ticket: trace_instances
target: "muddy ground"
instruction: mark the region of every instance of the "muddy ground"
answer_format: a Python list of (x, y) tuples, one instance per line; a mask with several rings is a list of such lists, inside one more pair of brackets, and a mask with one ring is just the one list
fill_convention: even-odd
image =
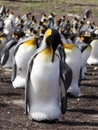
[(40, 123), (31, 121), (25, 114), (25, 110), (24, 93), (24, 89), (14, 89), (11, 83), (11, 70), (7, 70), (0, 68), (0, 130), (98, 130), (98, 66), (88, 66), (88, 72), (86, 76), (86, 79), (81, 82), (81, 96), (78, 98), (74, 98), (72, 97), (68, 98), (68, 107), (66, 113), (66, 114), (61, 116), (58, 122), (54, 123)]

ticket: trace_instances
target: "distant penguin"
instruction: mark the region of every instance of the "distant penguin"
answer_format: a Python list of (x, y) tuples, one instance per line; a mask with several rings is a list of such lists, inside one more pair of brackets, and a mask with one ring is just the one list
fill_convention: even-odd
[[(62, 104), (62, 100), (61, 102), (61, 106), (63, 107), (60, 108), (60, 67), (60, 59), (59, 55), (56, 51), (58, 44), (61, 44), (61, 40), (60, 35), (57, 30), (52, 29), (48, 29), (45, 33), (41, 46), (37, 49), (35, 53), (31, 58), (29, 62), (27, 78), (26, 85), (26, 91), (25, 95), (26, 101), (26, 112), (32, 120), (39, 121), (52, 121), (58, 119), (62, 113), (60, 112), (65, 113), (66, 109), (64, 106), (65, 106), (65, 100)], [(63, 87), (62, 89), (63, 91), (61, 92), (65, 93), (65, 87)], [(64, 85), (63, 83), (62, 87)]]
[(71, 86), (70, 84), (68, 91), (67, 89), (67, 93), (72, 95), (76, 97), (80, 96), (80, 82), (81, 78), (82, 66), (82, 54), (80, 50), (76, 45), (72, 44), (63, 44), (66, 55), (66, 59), (65, 60), (66, 62), (72, 70), (72, 77)]
[(89, 18), (91, 14), (91, 10), (87, 9), (88, 10), (85, 10), (84, 14), (84, 18), (87, 19)]
[(80, 78), (85, 79), (86, 78), (87, 70), (87, 61), (91, 53), (92, 49), (91, 45), (89, 45), (83, 50), (82, 51), (82, 77)]
[(3, 32), (8, 36), (6, 37), (10, 40), (12, 37), (13, 32), (14, 34), (15, 28), (15, 17), (12, 12), (11, 14), (10, 12), (9, 16), (4, 19), (4, 23)]
[(17, 43), (17, 40), (15, 39), (11, 39), (11, 40), (6, 43), (7, 44), (2, 44), (1, 48), (0, 57), (0, 64), (3, 68), (7, 68), (12, 69), (12, 65), (14, 54), (14, 47)]
[(12, 64), (14, 55), (14, 51), (15, 47), (16, 46), (19, 39), (20, 38), (24, 36), (24, 32), (20, 29), (16, 29), (13, 35), (13, 39), (12, 37), (9, 41), (6, 37), (7, 36), (2, 35), (0, 38), (2, 42), (1, 46), (0, 47), (0, 64), (3, 68), (7, 68), (12, 69)]
[(25, 88), (26, 79), (27, 69), (28, 62), (30, 58), (34, 52), (37, 48), (37, 38), (33, 37), (35, 36), (31, 36), (29, 37), (18, 40), (20, 41), (16, 44), (19, 44), (16, 46), (14, 56), (12, 68), (12, 84), (14, 88)]
[(92, 41), (90, 45), (91, 45), (92, 49), (92, 50), (89, 57), (87, 61), (87, 64), (92, 65), (92, 64), (97, 65), (98, 65), (98, 39), (96, 39)]
[(3, 18), (6, 14), (6, 10), (5, 6), (1, 6), (0, 11), (0, 16)]
[(82, 55), (82, 75), (81, 79), (85, 79), (86, 78), (87, 70), (87, 61), (90, 55), (92, 48), (90, 44), (92, 40), (92, 37), (90, 33), (89, 35), (85, 36), (87, 35), (82, 35), (79, 37), (77, 37), (77, 40), (73, 43), (80, 48)]

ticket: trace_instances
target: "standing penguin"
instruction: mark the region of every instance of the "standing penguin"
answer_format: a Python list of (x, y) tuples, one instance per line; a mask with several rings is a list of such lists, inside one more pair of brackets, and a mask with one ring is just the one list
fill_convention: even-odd
[(89, 57), (92, 50), (91, 44), (90, 46), (89, 44), (86, 48), (84, 47), (86, 49), (81, 50), (82, 52), (82, 79), (85, 79), (86, 78), (87, 70), (87, 61)]
[(72, 44), (63, 44), (64, 48), (64, 50), (66, 53), (66, 59), (65, 59), (67, 64), (69, 65), (72, 70), (72, 80), (68, 90), (67, 89), (67, 93), (72, 95), (76, 97), (80, 96), (80, 82), (81, 78), (82, 64), (82, 55), (80, 50), (76, 45)]
[(3, 68), (7, 68), (12, 69), (12, 65), (14, 54), (14, 48), (17, 43), (17, 40), (13, 38), (14, 39), (9, 40), (6, 44), (2, 44), (1, 48), (0, 57), (0, 64)]
[(83, 35), (85, 34), (81, 35), (80, 37), (76, 37), (76, 41), (74, 41), (74, 44), (80, 48), (82, 55), (82, 77), (80, 78), (85, 79), (86, 78), (87, 70), (87, 61), (91, 53), (92, 49), (91, 45), (90, 44), (92, 40), (92, 35), (91, 34)]
[[(59, 118), (61, 114), (61, 112), (64, 114), (66, 110), (66, 104), (65, 100), (61, 100), (61, 109), (59, 100), (60, 96), (60, 58), (58, 54), (56, 53), (56, 49), (59, 44), (61, 44), (61, 40), (60, 35), (57, 30), (52, 29), (48, 29), (45, 33), (41, 46), (37, 50), (33, 56), (31, 57), (28, 68), (28, 72), (27, 77), (25, 97), (26, 99), (26, 115), (27, 113), (30, 117), (32, 119), (36, 121), (46, 121), (44, 120), (52, 121)], [(62, 84), (63, 94), (61, 95), (65, 96), (65, 89), (64, 84)]]
[(4, 68), (8, 68), (12, 69), (12, 65), (14, 54), (14, 50), (17, 44), (18, 40), (24, 36), (25, 35), (23, 31), (20, 29), (16, 29), (14, 33), (12, 38), (9, 40), (5, 37), (7, 36), (4, 36), (4, 35), (0, 37), (0, 38), (2, 42), (1, 46), (0, 47), (0, 65)]
[(98, 39), (94, 39), (90, 44), (92, 48), (90, 55), (87, 61), (87, 64), (92, 65), (93, 64), (94, 65), (98, 65)]
[(12, 83), (14, 88), (23, 88), (25, 87), (25, 83), (27, 71), (27, 68), (28, 62), (30, 58), (36, 49), (37, 47), (37, 38), (35, 36), (31, 36), (27, 38), (24, 38), (17, 43), (17, 47), (16, 47), (13, 61), (12, 70)]

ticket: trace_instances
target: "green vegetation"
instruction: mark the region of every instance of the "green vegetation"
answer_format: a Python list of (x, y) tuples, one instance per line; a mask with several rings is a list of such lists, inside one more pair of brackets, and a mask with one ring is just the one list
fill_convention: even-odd
[(5, 1), (7, 0), (3, 1), (4, 0), (0, 1), (0, 6), (4, 5), (8, 8), (16, 12), (16, 11), (21, 13), (22, 14), (26, 13), (27, 12), (32, 12), (36, 14), (41, 15), (43, 12), (48, 13), (54, 12), (58, 15), (66, 15), (70, 13), (76, 14), (79, 15), (83, 15), (84, 11), (84, 10), (89, 9), (91, 9), (93, 13), (92, 15), (95, 17), (98, 17), (98, 0), (71, 0), (73, 1), (65, 0), (30, 0), (32, 1), (28, 0), (17, 0), (11, 1), (9, 0)]

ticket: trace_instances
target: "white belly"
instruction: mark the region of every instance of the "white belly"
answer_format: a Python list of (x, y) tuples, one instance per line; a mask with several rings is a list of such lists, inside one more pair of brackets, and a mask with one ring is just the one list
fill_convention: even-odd
[(71, 51), (69, 51), (65, 50), (66, 54), (66, 63), (71, 67), (73, 75), (72, 76), (72, 81), (70, 86), (68, 90), (68, 92), (70, 92), (75, 96), (79, 96), (80, 92), (80, 88), (78, 83), (79, 81), (80, 73), (80, 69), (82, 66), (82, 55), (80, 49), (76, 47), (76, 49)]
[(36, 48), (35, 48), (31, 46), (30, 47), (21, 45), (18, 50), (15, 56), (15, 59), (17, 67), (17, 74), (15, 80), (13, 82), (13, 86), (16, 88), (25, 87), (25, 83), (27, 72), (28, 62), (30, 58), (34, 52)]
[(44, 119), (51, 120), (56, 119), (60, 116), (61, 112), (59, 105), (59, 72), (60, 74), (59, 67), (59, 60), (55, 62), (52, 63), (42, 62), (37, 59), (34, 62), (33, 68), (31, 72), (30, 81), (30, 113), (31, 117), (36, 120), (46, 120)]
[(93, 40), (90, 45), (91, 45), (92, 49), (91, 53), (87, 61), (87, 62), (89, 65), (93, 64), (97, 65), (95, 64), (98, 64), (98, 40)]

